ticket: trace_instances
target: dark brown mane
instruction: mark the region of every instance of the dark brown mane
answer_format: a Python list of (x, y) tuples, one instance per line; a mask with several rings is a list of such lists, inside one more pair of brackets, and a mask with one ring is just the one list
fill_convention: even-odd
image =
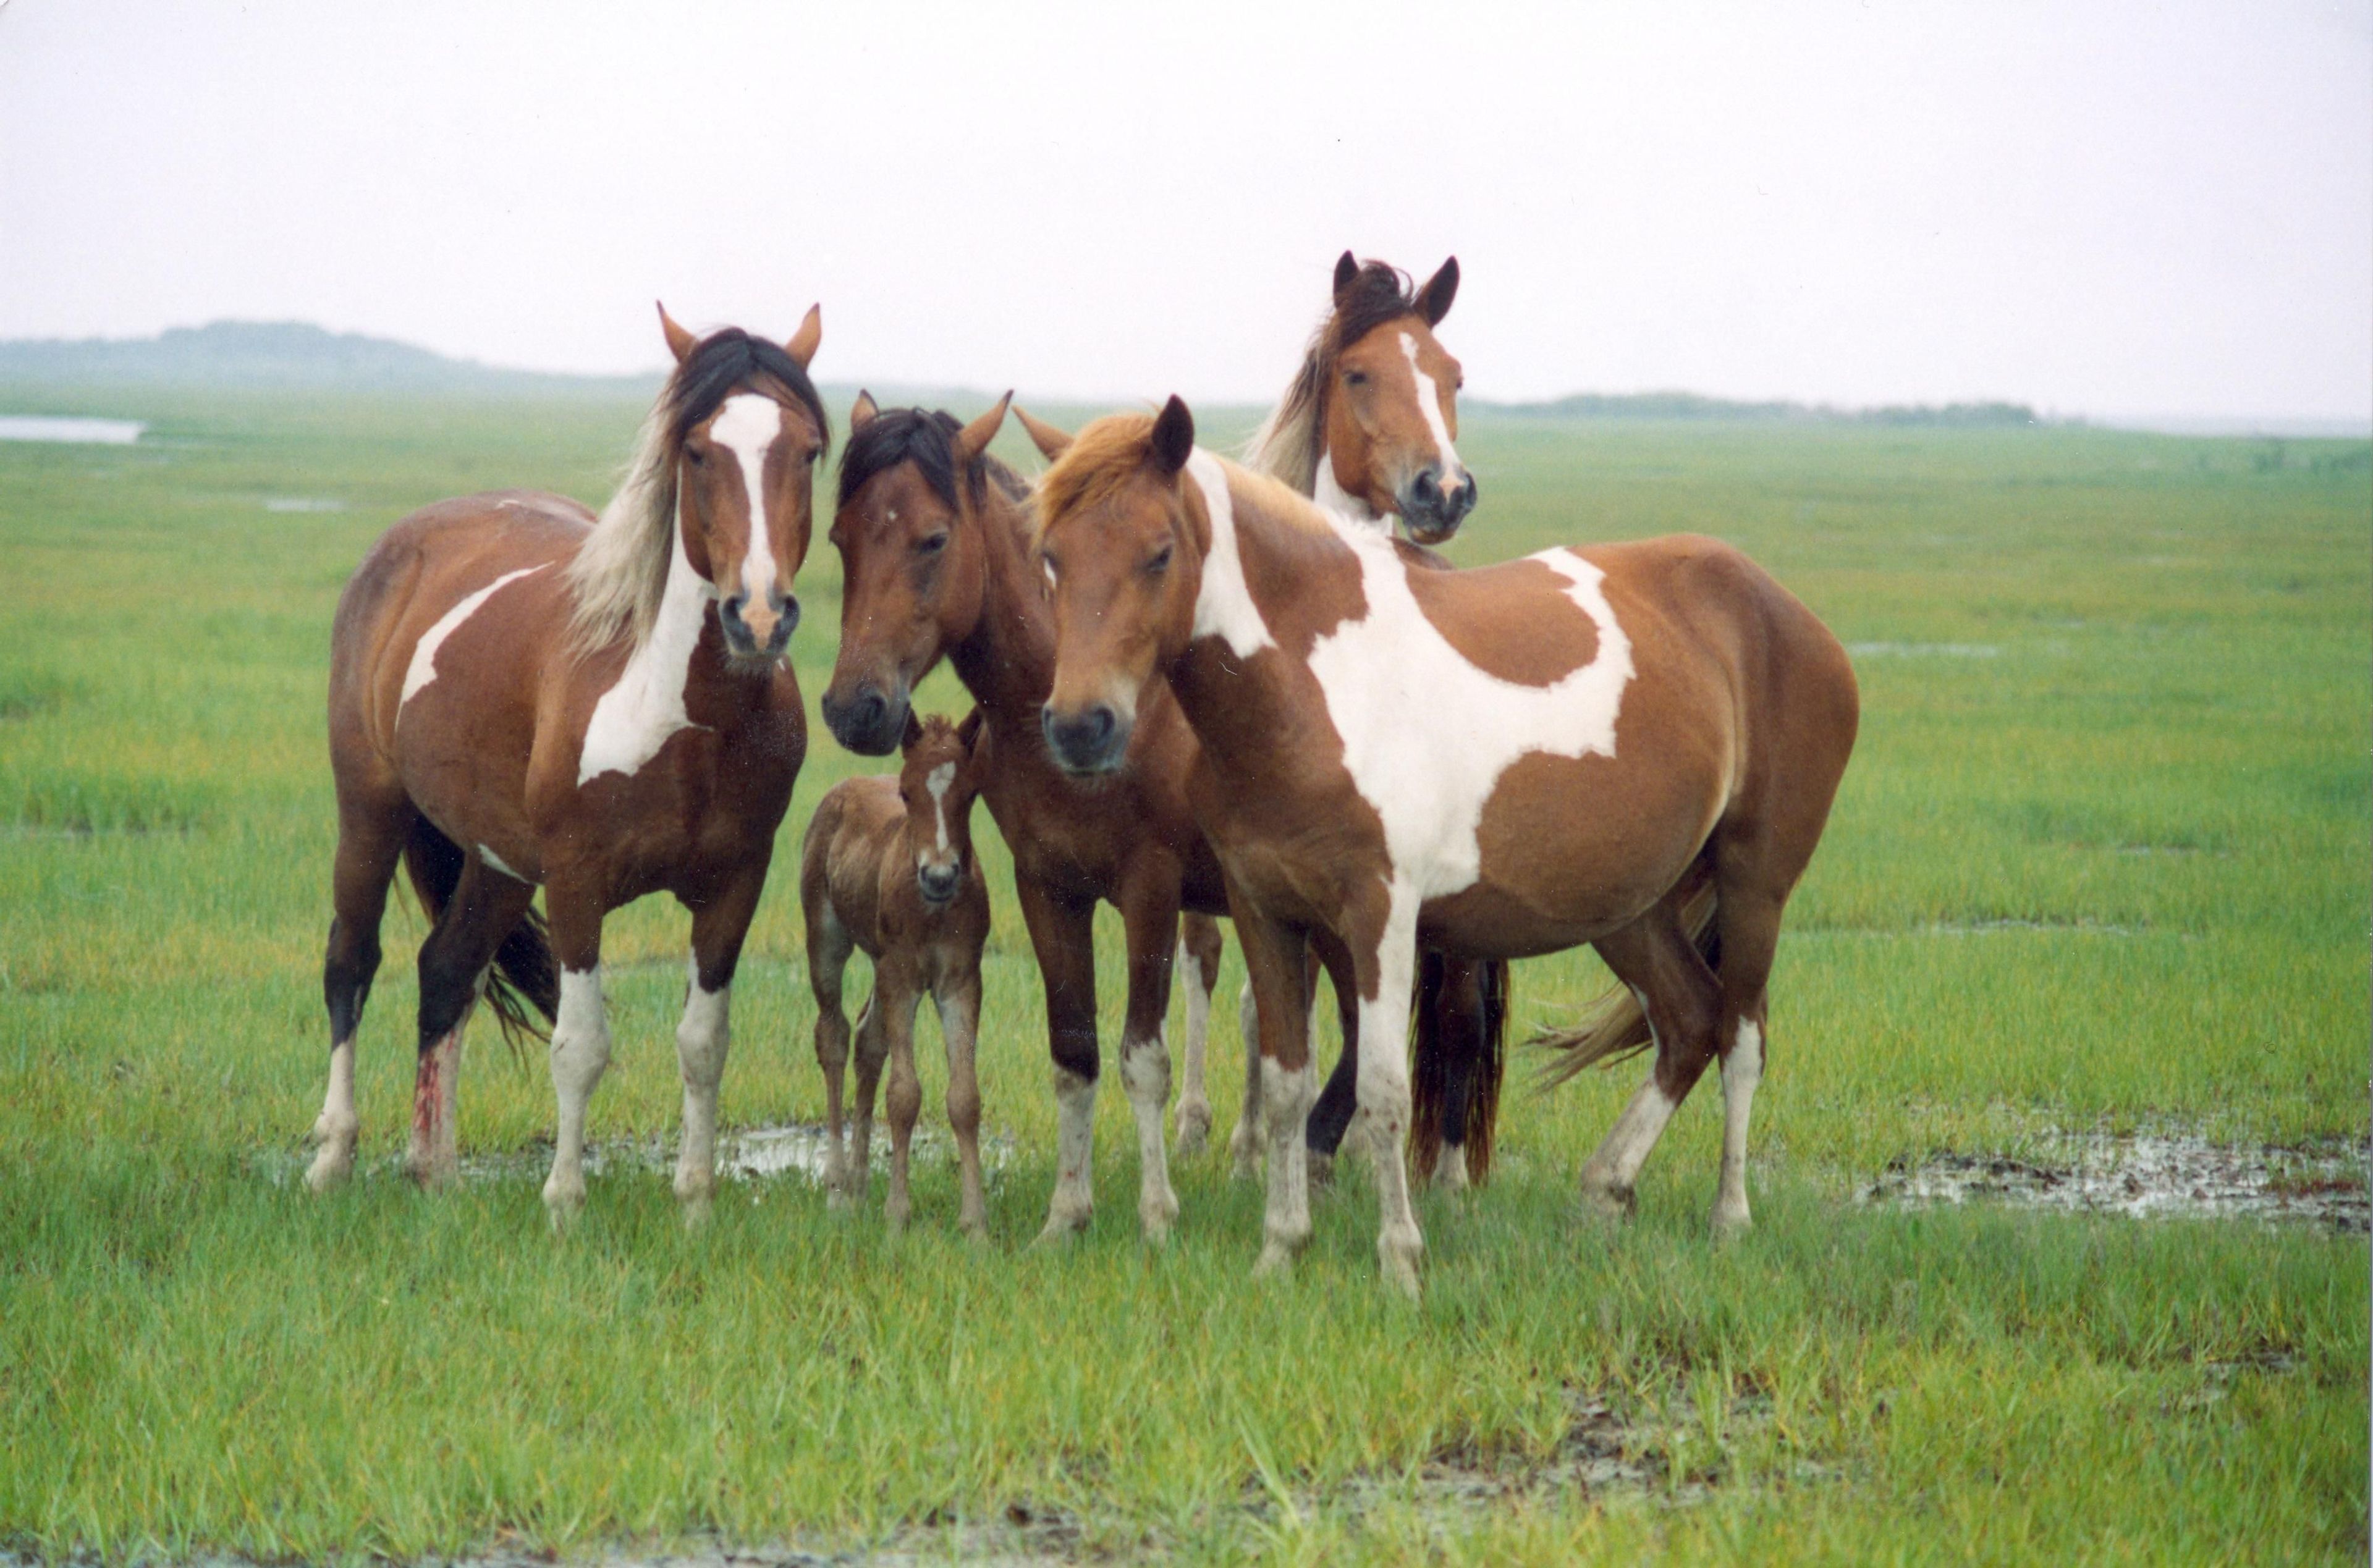
[(1420, 312), (1411, 276), (1381, 261), (1362, 262), (1349, 285), (1313, 336), (1299, 371), (1278, 405), (1246, 446), (1245, 465), (1306, 494), (1313, 487), (1333, 368), (1340, 353), (1383, 325)]
[[(929, 489), (952, 508), (958, 505), (955, 439), (963, 427), (950, 412), (913, 407), (882, 410), (872, 421), (853, 431), (839, 460), (836, 503), (843, 507), (871, 480), (902, 463), (912, 462)], [(984, 503), (983, 483), (994, 484), (1010, 502), (1024, 499), (1028, 487), (1020, 476), (997, 459), (983, 454), (964, 476), (976, 509)]]

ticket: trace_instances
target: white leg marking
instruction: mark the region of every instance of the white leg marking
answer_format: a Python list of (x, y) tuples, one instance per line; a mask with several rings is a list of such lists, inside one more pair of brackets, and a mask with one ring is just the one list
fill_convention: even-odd
[(1392, 888), (1390, 909), (1376, 957), (1380, 978), (1375, 999), (1360, 1001), (1358, 1014), (1359, 1040), (1376, 1044), (1359, 1052), (1356, 1101), (1367, 1119), (1368, 1144), (1381, 1211), (1378, 1252), (1385, 1283), (1413, 1297), (1419, 1291), (1418, 1266), (1424, 1247), (1409, 1194), (1404, 1144), (1410, 1117), (1410, 1092), (1402, 1042), (1407, 1037), (1415, 958), (1419, 895), (1406, 880), (1396, 880)]
[(696, 958), (691, 961), (686, 1003), (677, 1033), (684, 1105), (680, 1152), (673, 1181), (674, 1193), (685, 1208), (688, 1222), (706, 1216), (714, 1189), (718, 1097), (730, 1044), (730, 984), (713, 993), (701, 988)]
[(354, 1100), (355, 1046), (351, 1038), (333, 1046), (324, 1107), (311, 1132), (319, 1150), (307, 1176), (308, 1185), (316, 1192), (325, 1191), (344, 1181), (351, 1174), (359, 1125)]
[(513, 879), (532, 886), (537, 885), (537, 878), (529, 877), (517, 870), (504, 861), (487, 845), (481, 843), (477, 847), (483, 861), (491, 868)]
[(1673, 1114), (1677, 1102), (1668, 1098), (1655, 1078), (1653, 1065), (1649, 1075), (1620, 1115), (1616, 1125), (1584, 1167), (1581, 1192), (1585, 1204), (1597, 1211), (1620, 1216), (1630, 1214), (1637, 1175)]
[(1316, 1098), (1316, 1076), (1311, 1063), (1292, 1071), (1260, 1057), (1254, 1046), (1262, 1078), (1265, 1118), (1270, 1139), (1263, 1249), (1255, 1268), (1257, 1276), (1289, 1270), (1310, 1236), (1305, 1127), (1309, 1111)]
[(551, 1042), (550, 1063), (558, 1108), (554, 1163), (544, 1190), (544, 1198), (555, 1228), (563, 1228), (583, 1206), (586, 1192), (582, 1167), (586, 1107), (610, 1060), (610, 1043), (602, 993), (602, 970), (599, 965), (589, 970), (562, 970), (559, 1005)]
[(684, 701), (689, 668), (715, 590), (690, 567), (679, 522), (673, 530), (673, 555), (660, 608), (647, 640), (634, 651), (615, 685), (599, 698), (582, 740), (578, 778), (579, 787), (604, 772), (636, 773), (652, 760), (673, 734), (692, 726)]
[(1040, 1241), (1060, 1241), (1085, 1228), (1093, 1215), (1093, 1105), (1097, 1084), (1058, 1066), (1054, 1071), (1054, 1087), (1058, 1111), (1058, 1151), (1059, 1170)]
[(1149, 1038), (1121, 1042), (1120, 1067), (1125, 1093), (1129, 1100), (1139, 1136), (1140, 1168), (1140, 1214), (1144, 1239), (1155, 1242), (1165, 1241), (1178, 1213), (1178, 1202), (1168, 1178), (1163, 1121), (1170, 1087), (1170, 1063), (1164, 1037), (1159, 1030)]
[(1245, 981), (1240, 993), (1238, 1013), (1240, 1037), (1245, 1055), (1246, 1082), (1239, 1117), (1231, 1136), (1232, 1175), (1235, 1179), (1249, 1179), (1256, 1172), (1259, 1157), (1265, 1093), (1263, 1065), (1258, 1044), (1257, 1004), (1250, 981)]
[(458, 1182), (458, 1074), (461, 1062), (461, 1042), (473, 1004), (445, 1036), (418, 1057), (411, 1135), (406, 1155), (406, 1168), (415, 1180), (427, 1189), (447, 1188)]
[(1739, 1020), (1733, 1048), (1722, 1060), (1724, 1103), (1724, 1132), (1718, 1193), (1712, 1224), (1718, 1232), (1744, 1230), (1751, 1219), (1745, 1179), (1749, 1117), (1754, 1096), (1762, 1073), (1763, 1045), (1760, 1026), (1751, 1018)]
[(764, 467), (766, 454), (781, 433), (782, 407), (771, 398), (758, 393), (741, 393), (726, 399), (709, 428), (710, 439), (733, 453), (745, 485), (748, 507), (749, 542), (742, 563), (742, 587), (749, 603), (763, 606), (769, 604), (777, 570), (764, 492)]
[(1204, 1147), (1211, 1119), (1205, 1081), (1207, 1040), (1212, 977), (1205, 975), (1199, 958), (1182, 942), (1179, 950), (1179, 970), (1185, 981), (1185, 1023), (1183, 1038), (1183, 1081), (1175, 1110), (1176, 1153), (1183, 1159), (1200, 1153)]
[(443, 643), (500, 588), (515, 580), (544, 569), (541, 564), (507, 573), (457, 602), (424, 633), (413, 650), (400, 698), (399, 709), (436, 678), (435, 658)]

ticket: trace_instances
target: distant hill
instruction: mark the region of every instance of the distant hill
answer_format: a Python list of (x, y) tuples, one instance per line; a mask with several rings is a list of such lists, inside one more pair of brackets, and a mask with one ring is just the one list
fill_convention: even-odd
[(590, 394), (656, 391), (658, 377), (579, 377), (504, 369), (445, 356), (415, 345), (360, 334), (333, 332), (306, 322), (247, 322), (224, 320), (142, 339), (24, 340), (0, 342), (0, 383), (511, 393), (544, 392)]
[(1504, 403), (1478, 401), (1473, 405), (1503, 414), (1571, 419), (1702, 420), (1854, 424), (1914, 426), (1994, 427), (2040, 425), (2050, 423), (2028, 405), (2000, 401), (1919, 405), (1896, 405), (1853, 410), (1789, 401), (1749, 401), (1724, 400), (1677, 390), (1627, 394), (1576, 394), (1548, 401)]

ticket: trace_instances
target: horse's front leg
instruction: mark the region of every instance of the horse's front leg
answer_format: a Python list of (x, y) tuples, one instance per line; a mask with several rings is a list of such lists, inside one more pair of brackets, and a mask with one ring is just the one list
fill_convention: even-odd
[(1180, 966), (1185, 981), (1185, 1023), (1183, 1034), (1183, 1080), (1175, 1113), (1176, 1156), (1183, 1159), (1202, 1153), (1212, 1120), (1206, 1090), (1206, 1061), (1210, 1013), (1222, 951), (1217, 922), (1208, 915), (1188, 912), (1182, 921), (1179, 948)]
[(765, 881), (766, 866), (763, 855), (758, 865), (720, 897), (695, 911), (686, 1000), (677, 1032), (680, 1072), (684, 1093), (681, 1143), (672, 1187), (689, 1225), (707, 1219), (713, 1196), (719, 1093), (730, 1045), (730, 996), (738, 958)]
[(1310, 1062), (1306, 1015), (1301, 1005), (1304, 944), (1301, 935), (1250, 906), (1231, 885), (1231, 905), (1254, 996), (1257, 1035), (1248, 1047), (1258, 1064), (1264, 1105), (1262, 1118), (1268, 1138), (1264, 1246), (1255, 1270), (1256, 1275), (1288, 1271), (1311, 1234), (1304, 1127), (1316, 1086)]
[(1096, 1028), (1092, 905), (1069, 900), (1018, 872), (1015, 886), (1044, 981), (1058, 1111), (1057, 1178), (1039, 1244), (1064, 1240), (1086, 1227), (1093, 1215), (1093, 1115), (1099, 1065)]
[(1140, 1143), (1141, 1233), (1147, 1241), (1165, 1242), (1179, 1211), (1168, 1174), (1163, 1123), (1171, 1076), (1165, 1030), (1174, 950), (1177, 938), (1179, 880), (1175, 866), (1158, 865), (1134, 871), (1123, 891), (1122, 907), (1128, 961), (1129, 988), (1121, 1048), (1121, 1075), (1135, 1120)]
[(1419, 897), (1414, 888), (1396, 879), (1380, 919), (1346, 921), (1353, 929), (1346, 932), (1358, 994), (1358, 1035), (1374, 1045), (1358, 1056), (1357, 1106), (1366, 1122), (1380, 1210), (1379, 1257), (1385, 1281), (1414, 1299), (1420, 1291), (1418, 1269), (1424, 1247), (1409, 1197), (1405, 1146), (1410, 1114), (1410, 1087), (1403, 1051), (1388, 1047), (1406, 1039), (1415, 960)]
[(603, 910), (599, 897), (555, 882), (545, 889), (550, 937), (560, 972), (558, 1009), (550, 1042), (550, 1064), (557, 1108), (554, 1161), (542, 1192), (555, 1229), (564, 1231), (584, 1206), (586, 1192), (582, 1166), (586, 1109), (610, 1061), (611, 1048), (602, 993), (600, 941)]

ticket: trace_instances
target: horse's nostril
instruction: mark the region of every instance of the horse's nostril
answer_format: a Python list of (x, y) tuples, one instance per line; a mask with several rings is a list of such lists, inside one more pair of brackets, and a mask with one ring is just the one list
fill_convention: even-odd
[(1431, 469), (1420, 471), (1416, 477), (1411, 487), (1413, 496), (1419, 501), (1430, 505), (1439, 502), (1442, 497), (1441, 486), (1434, 471)]

